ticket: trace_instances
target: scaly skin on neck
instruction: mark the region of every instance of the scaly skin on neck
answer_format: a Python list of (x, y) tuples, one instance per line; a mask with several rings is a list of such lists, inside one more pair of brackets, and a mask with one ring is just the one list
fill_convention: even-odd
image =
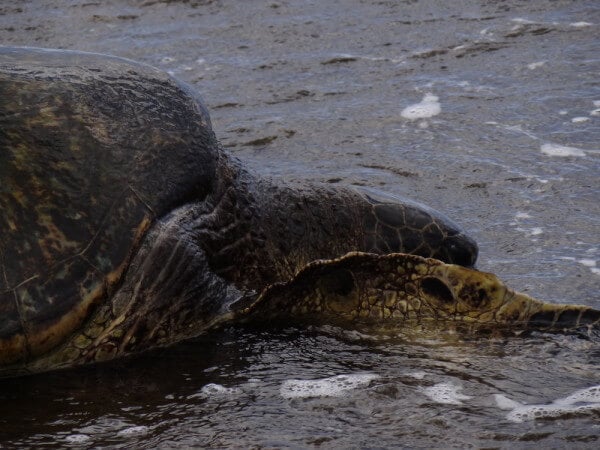
[(219, 155), (214, 188), (203, 205), (204, 213), (194, 221), (196, 225), (192, 233), (205, 251), (211, 270), (243, 289), (261, 290), (272, 283), (291, 279), (302, 267), (314, 260), (334, 258), (351, 251), (361, 251), (382, 254), (392, 252), (414, 253), (459, 264), (472, 265), (477, 257), (477, 246), (470, 238), (462, 234), (458, 226), (440, 214), (426, 207), (383, 194), (366, 192), (347, 187), (336, 188), (324, 185), (290, 185), (257, 176), (243, 169), (238, 161), (221, 151)]
[(271, 180), (261, 178), (243, 169), (238, 161), (221, 152), (214, 188), (203, 206), (207, 212), (200, 216), (192, 233), (206, 253), (210, 269), (220, 276), (244, 289), (260, 290), (272, 283), (289, 279), (302, 267), (315, 259), (336, 257), (354, 249), (364, 249), (364, 237), (361, 207), (349, 191), (329, 189), (319, 186), (303, 186), (279, 184)]

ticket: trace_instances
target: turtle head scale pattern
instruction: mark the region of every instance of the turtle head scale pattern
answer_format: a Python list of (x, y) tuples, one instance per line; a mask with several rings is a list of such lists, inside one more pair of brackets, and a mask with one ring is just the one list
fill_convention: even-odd
[(359, 192), (369, 206), (364, 216), (365, 238), (365, 251), (382, 254), (393, 252), (400, 252), (435, 258), (450, 263), (466, 266), (473, 266), (477, 260), (478, 248), (474, 240), (465, 234), (458, 225), (440, 213), (426, 206), (410, 200), (404, 199), (369, 188), (360, 188)]

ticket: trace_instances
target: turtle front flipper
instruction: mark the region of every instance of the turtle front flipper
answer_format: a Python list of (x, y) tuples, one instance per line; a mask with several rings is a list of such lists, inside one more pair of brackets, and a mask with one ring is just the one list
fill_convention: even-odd
[(302, 269), (291, 281), (271, 286), (246, 311), (253, 319), (268, 320), (284, 316), (307, 320), (326, 321), (342, 324), (362, 322), (379, 323), (385, 326), (409, 327), (415, 324), (426, 324), (444, 327), (452, 323), (473, 325), (476, 329), (521, 331), (534, 330), (553, 332), (587, 332), (600, 329), (600, 311), (584, 306), (545, 303), (510, 289), (492, 274), (413, 255), (397, 253), (385, 255), (362, 253), (350, 253), (338, 259), (317, 261)]

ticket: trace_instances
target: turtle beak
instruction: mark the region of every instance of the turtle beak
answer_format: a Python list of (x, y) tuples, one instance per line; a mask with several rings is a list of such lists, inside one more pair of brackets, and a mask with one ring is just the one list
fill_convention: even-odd
[(458, 234), (445, 238), (439, 256), (434, 254), (434, 257), (438, 257), (444, 261), (453, 264), (469, 267), (474, 267), (478, 254), (478, 247), (475, 241), (471, 238), (459, 232)]

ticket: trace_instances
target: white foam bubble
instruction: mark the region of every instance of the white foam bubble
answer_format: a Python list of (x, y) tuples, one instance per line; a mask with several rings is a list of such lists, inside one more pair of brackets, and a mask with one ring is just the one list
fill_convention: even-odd
[(512, 410), (519, 407), (523, 406), (523, 405), (500, 394), (494, 394), (494, 397), (496, 401), (498, 408), (502, 409), (503, 410)]
[(370, 373), (362, 373), (358, 374), (345, 374), (327, 378), (310, 380), (292, 379), (284, 381), (280, 389), (280, 393), (282, 397), (290, 399), (295, 398), (322, 397), (337, 397), (344, 396), (349, 391), (368, 385), (380, 376)]
[(586, 154), (583, 150), (574, 147), (564, 146), (557, 144), (550, 143), (546, 143), (541, 145), (541, 153), (551, 156), (568, 157), (572, 156), (577, 157), (585, 156)]
[(73, 434), (65, 437), (65, 439), (67, 442), (75, 444), (84, 443), (90, 440), (92, 438), (88, 435), (84, 434)]
[(578, 21), (580, 22), (575, 22), (568, 24), (572, 27), (579, 28), (589, 27), (594, 25), (593, 24), (588, 22), (582, 21)]
[(401, 115), (404, 118), (411, 120), (433, 117), (441, 113), (441, 105), (438, 97), (430, 93), (427, 93), (420, 103), (413, 104), (408, 106), (402, 110)]
[(540, 61), (538, 62), (534, 62), (527, 65), (527, 67), (531, 70), (532, 70), (536, 69), (545, 65), (547, 63), (544, 61)]
[(593, 103), (594, 106), (596, 107), (600, 107), (600, 100), (594, 100)]
[(454, 405), (463, 405), (462, 400), (467, 400), (473, 398), (459, 393), (462, 387), (449, 382), (442, 382), (430, 387), (424, 388), (422, 390), (426, 396), (436, 403)]
[(539, 227), (526, 228), (518, 227), (517, 226), (516, 230), (523, 233), (528, 236), (537, 236), (543, 233), (543, 228)]
[(580, 117), (573, 117), (571, 120), (572, 123), (581, 123), (589, 121), (591, 119), (588, 117), (584, 117), (578, 116)]
[(202, 389), (198, 392), (189, 396), (188, 395), (188, 399), (199, 398), (215, 397), (230, 396), (236, 395), (241, 393), (241, 390), (236, 388), (229, 388), (219, 384), (214, 383), (210, 383), (200, 388)]
[(530, 229), (530, 235), (535, 236), (543, 233), (543, 229), (540, 227), (534, 227)]
[(590, 115), (593, 116), (600, 116), (600, 109), (597, 109), (590, 111)]
[(119, 436), (124, 437), (128, 436), (146, 434), (149, 430), (150, 429), (146, 426), (133, 426), (121, 430), (116, 434)]
[(523, 24), (532, 24), (536, 23), (536, 22), (523, 18), (518, 17), (516, 18), (511, 19), (512, 22)]
[(588, 267), (593, 274), (600, 275), (600, 268), (597, 267), (597, 261), (593, 259), (585, 258), (583, 258), (576, 261), (586, 267)]
[(584, 258), (585, 259), (582, 259), (578, 260), (579, 263), (587, 267), (596, 267), (596, 260)]
[(509, 412), (506, 416), (507, 419), (513, 422), (519, 423), (542, 418), (554, 418), (563, 416), (567, 414), (579, 414), (590, 411), (600, 410), (600, 403), (595, 403), (591, 404), (574, 406), (576, 405), (523, 405)]
[(529, 214), (524, 212), (517, 212), (515, 216), (516, 219), (528, 219), (533, 217)]
[(568, 414), (580, 414), (595, 411), (600, 411), (600, 385), (579, 390), (563, 398), (558, 399), (549, 404), (540, 404), (528, 405), (517, 402), (499, 394), (495, 394), (494, 397), (498, 408), (510, 411), (505, 418), (514, 422), (522, 422), (539, 418), (544, 418), (561, 417)]
[[(583, 258), (579, 259), (572, 257), (563, 256), (558, 259), (576, 262), (590, 269), (591, 272), (595, 274), (600, 274), (600, 268), (597, 267), (597, 260), (589, 258)], [(583, 242), (579, 243), (577, 244), (583, 244)], [(590, 249), (594, 251), (597, 249)]]
[(559, 259), (571, 261), (574, 261), (577, 260), (573, 257), (562, 256), (562, 257), (559, 258)]
[(592, 403), (600, 403), (600, 385), (596, 385), (576, 391), (568, 396), (561, 399), (557, 399), (554, 403), (559, 404), (565, 404), (572, 405), (583, 402)]

